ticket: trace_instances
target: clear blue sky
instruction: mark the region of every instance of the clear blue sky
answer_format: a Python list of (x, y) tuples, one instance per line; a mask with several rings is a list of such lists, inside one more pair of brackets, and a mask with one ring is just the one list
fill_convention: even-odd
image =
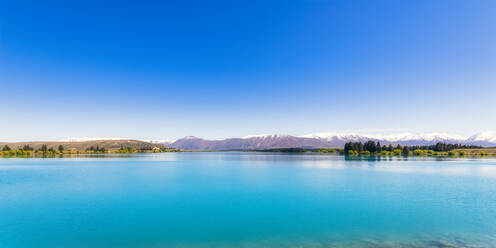
[(322, 0), (296, 1), (47, 1), (0, 0), (0, 140), (51, 140), (72, 137), (124, 137), (148, 139), (178, 138), (189, 135), (211, 138), (237, 137), (260, 133), (283, 133), (297, 135), (323, 131), (398, 132), (448, 132), (468, 135), (476, 132), (496, 129), (496, 1), (452, 0), (378, 1)]

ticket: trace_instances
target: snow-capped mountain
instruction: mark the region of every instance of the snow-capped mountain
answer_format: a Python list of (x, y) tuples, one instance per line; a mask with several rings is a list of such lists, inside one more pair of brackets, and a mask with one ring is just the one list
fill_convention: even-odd
[(438, 142), (453, 143), (464, 143), (468, 138), (458, 135), (443, 133), (429, 133), (425, 134), (403, 133), (385, 135), (379, 134), (367, 134), (345, 133), (317, 133), (315, 134), (311, 134), (300, 136), (310, 138), (321, 139), (337, 144), (343, 144), (350, 141), (357, 142), (364, 142), (370, 140), (378, 141), (384, 143), (393, 143), (409, 145), (424, 145), (433, 144)]
[(466, 142), (470, 144), (474, 144), (484, 146), (495, 146), (496, 142), (496, 131), (488, 131), (486, 132), (482, 132), (474, 135), (468, 138)]
[(253, 150), (274, 148), (293, 147), (304, 147), (308, 148), (317, 147), (327, 147), (326, 142), (322, 140), (284, 135), (252, 135), (242, 138), (232, 138), (221, 140), (207, 140), (195, 137), (187, 137), (178, 140), (169, 145), (172, 147), (193, 150)]
[(254, 135), (248, 135), (243, 137), (243, 139), (258, 138), (262, 138), (264, 139), (269, 138), (273, 139), (274, 138), (280, 138), (285, 137), (290, 135), (280, 134), (256, 134)]
[(369, 140), (377, 141), (383, 144), (420, 145), (432, 145), (440, 142), (456, 144), (478, 145), (487, 147), (496, 146), (496, 131), (490, 131), (481, 133), (468, 137), (453, 134), (441, 133), (430, 133), (422, 134), (406, 133), (390, 134), (386, 135), (380, 134), (337, 133), (317, 133), (298, 136), (275, 134), (249, 135), (242, 138), (232, 138), (221, 140), (208, 140), (190, 136), (177, 140), (169, 145), (172, 147), (193, 150), (252, 150), (278, 148), (322, 148), (326, 147), (339, 148), (343, 147), (346, 142), (365, 142)]

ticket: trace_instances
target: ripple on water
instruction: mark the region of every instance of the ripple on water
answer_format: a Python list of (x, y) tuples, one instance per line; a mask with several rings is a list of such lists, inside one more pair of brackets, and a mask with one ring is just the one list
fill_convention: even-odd
[(247, 241), (236, 244), (230, 243), (206, 243), (204, 242), (196, 244), (189, 243), (185, 244), (165, 245), (158, 244), (154, 247), (198, 248), (213, 247), (218, 247), (222, 248), (226, 247), (259, 248), (263, 247), (278, 248), (327, 248), (331, 247), (338, 248), (402, 248), (421, 248), (425, 247), (432, 248), (496, 248), (496, 236), (479, 235), (471, 234), (423, 234), (413, 237), (411, 236), (389, 237), (388, 238), (377, 236), (358, 237), (351, 239), (344, 239), (334, 235), (318, 240), (292, 239), (276, 238), (261, 240)]

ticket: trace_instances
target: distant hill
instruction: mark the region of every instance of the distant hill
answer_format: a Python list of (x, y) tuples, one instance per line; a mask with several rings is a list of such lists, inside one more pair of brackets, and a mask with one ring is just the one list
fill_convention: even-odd
[(192, 150), (250, 150), (263, 149), (276, 148), (299, 147), (304, 148), (323, 147), (327, 147), (327, 143), (317, 139), (296, 137), (287, 135), (268, 135), (266, 136), (260, 136), (245, 138), (235, 138), (220, 140), (207, 140), (191, 136), (180, 139), (170, 144), (171, 147), (176, 148)]
[(221, 140), (207, 140), (192, 136), (185, 137), (169, 144), (170, 147), (191, 150), (259, 150), (281, 148), (342, 148), (346, 142), (365, 142), (369, 140), (377, 141), (384, 145), (392, 144), (409, 145), (433, 145), (439, 142), (451, 144), (459, 144), (474, 145), (488, 147), (492, 147), (496, 146), (496, 131), (479, 133), (470, 137), (465, 137), (457, 135), (441, 133), (419, 134), (413, 134), (409, 133), (386, 135), (377, 135), (357, 134), (349, 133), (345, 134), (337, 133), (321, 133), (299, 136), (281, 135), (277, 134), (257, 135), (253, 135), (242, 138), (232, 138)]
[(104, 148), (107, 150), (117, 150), (123, 147), (129, 147), (137, 150), (140, 149), (152, 148), (154, 147), (165, 148), (167, 147), (163, 144), (152, 143), (138, 140), (124, 139), (119, 140), (100, 140), (78, 141), (45, 141), (23, 142), (0, 142), (0, 149), (6, 145), (13, 149), (17, 149), (21, 148), (25, 145), (28, 145), (34, 148), (35, 150), (40, 148), (44, 144), (55, 149), (61, 144), (66, 150), (71, 149), (81, 150), (85, 150), (91, 147), (97, 147)]

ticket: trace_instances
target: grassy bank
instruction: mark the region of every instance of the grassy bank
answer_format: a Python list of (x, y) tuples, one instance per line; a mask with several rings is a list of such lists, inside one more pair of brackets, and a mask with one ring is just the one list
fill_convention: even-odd
[(354, 150), (349, 150), (347, 155), (344, 153), (344, 149), (339, 149), (325, 148), (317, 149), (295, 148), (280, 148), (278, 149), (273, 149), (257, 150), (260, 152), (270, 152), (293, 153), (307, 153), (330, 154), (353, 156), (404, 156), (429, 157), (496, 157), (496, 148), (476, 148), (456, 149), (449, 151), (438, 151), (422, 149), (416, 149), (412, 151), (408, 150), (398, 149), (393, 149), (392, 151), (388, 151), (384, 150), (380, 152), (376, 152), (364, 151), (359, 152)]
[(177, 149), (167, 148), (147, 150), (139, 150), (131, 148), (122, 148), (117, 150), (107, 150), (103, 149), (95, 150), (73, 150), (75, 149), (67, 150), (54, 150), (52, 149), (44, 151), (42, 150), (25, 150), (21, 149), (13, 150), (8, 150), (0, 151), (0, 157), (21, 157), (25, 158), (34, 157), (61, 157), (66, 156), (89, 155), (94, 155), (117, 154), (125, 154), (148, 153), (178, 152), (182, 150)]
[(353, 150), (349, 151), (348, 156), (357, 156), (361, 155), (380, 156), (407, 156), (430, 157), (496, 157), (496, 149), (490, 148), (485, 148), (483, 149), (458, 149), (450, 151), (440, 152), (435, 151), (431, 150), (422, 150), (418, 149), (413, 151), (406, 152), (398, 149), (391, 152), (387, 151), (383, 151), (374, 153), (370, 153), (369, 151), (358, 152)]
[(496, 157), (496, 148), (478, 148), (474, 149), (459, 149), (453, 150), (453, 152), (458, 153), (462, 153), (467, 156), (485, 156)]
[[(355, 156), (382, 156), (386, 157), (401, 156), (428, 157), (496, 157), (496, 148), (484, 148), (462, 149), (456, 149), (451, 151), (441, 152), (430, 150), (426, 150), (418, 149), (411, 151), (407, 154), (405, 150), (397, 149), (390, 151), (384, 151), (372, 153), (367, 151), (358, 152), (350, 149), (346, 155), (343, 149), (325, 148), (277, 148), (275, 149), (253, 150), (244, 150), (244, 152), (258, 152), (303, 153), (338, 155)], [(120, 154), (164, 153), (165, 152), (194, 152), (192, 151), (171, 148), (151, 149), (147, 149), (143, 150), (126, 147), (115, 150), (96, 149), (78, 150), (73, 149), (67, 150), (59, 150), (49, 149), (44, 151), (42, 150), (25, 150), (21, 149), (13, 150), (0, 151), (0, 156), (5, 158), (12, 157), (28, 158), (31, 157), (69, 157), (81, 155), (97, 155)], [(225, 151), (193, 151), (196, 152), (227, 152)]]

